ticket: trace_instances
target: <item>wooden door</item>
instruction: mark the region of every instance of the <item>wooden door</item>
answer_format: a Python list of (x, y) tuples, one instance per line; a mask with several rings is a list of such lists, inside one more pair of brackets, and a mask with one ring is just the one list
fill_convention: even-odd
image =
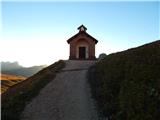
[(85, 59), (86, 57), (86, 47), (79, 47), (79, 59)]

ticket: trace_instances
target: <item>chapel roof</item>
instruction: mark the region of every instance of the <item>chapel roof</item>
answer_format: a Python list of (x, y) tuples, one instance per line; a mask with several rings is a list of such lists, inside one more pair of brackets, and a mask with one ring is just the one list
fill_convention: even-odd
[(80, 31), (78, 33), (67, 40), (68, 44), (69, 43), (73, 40), (80, 35), (85, 35), (90, 38), (94, 41), (95, 41), (96, 44), (98, 41), (99, 40), (97, 40), (86, 32), (87, 28), (83, 25), (79, 26), (77, 29)]

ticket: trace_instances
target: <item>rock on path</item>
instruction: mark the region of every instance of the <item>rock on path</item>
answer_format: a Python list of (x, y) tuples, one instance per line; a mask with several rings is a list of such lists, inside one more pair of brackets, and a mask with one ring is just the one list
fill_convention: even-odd
[(66, 62), (66, 66), (61, 72), (57, 74), (56, 78), (48, 84), (40, 91), (39, 95), (32, 100), (26, 107), (21, 116), (21, 120), (98, 120), (97, 113), (94, 106), (94, 102), (92, 98), (91, 97), (90, 89), (88, 83), (87, 84), (86, 74), (88, 67), (95, 63), (95, 61), (77, 61), (69, 60), (67, 61)]

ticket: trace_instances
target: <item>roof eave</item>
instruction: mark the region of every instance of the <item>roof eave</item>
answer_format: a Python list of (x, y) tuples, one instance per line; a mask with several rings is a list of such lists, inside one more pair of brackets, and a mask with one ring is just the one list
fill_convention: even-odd
[[(70, 40), (71, 42), (74, 38), (75, 37), (81, 33), (77, 33), (77, 34), (73, 36), (67, 40), (67, 43), (70, 44)], [(99, 43), (98, 42), (98, 40), (97, 40), (93, 37), (87, 33), (85, 32), (83, 33), (88, 34), (86, 35), (95, 41), (95, 44)]]

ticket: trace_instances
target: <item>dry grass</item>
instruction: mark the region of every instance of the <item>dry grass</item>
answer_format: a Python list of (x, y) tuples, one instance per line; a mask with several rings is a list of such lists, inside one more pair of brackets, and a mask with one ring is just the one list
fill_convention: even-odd
[(1, 80), (22, 80), (26, 79), (26, 77), (14, 75), (5, 74), (1, 74)]
[(6, 89), (8, 89), (12, 86), (16, 84), (25, 80), (26, 78), (27, 77), (13, 75), (5, 74), (1, 74), (1, 89), (0, 93), (4, 93), (4, 92), (8, 90)]

